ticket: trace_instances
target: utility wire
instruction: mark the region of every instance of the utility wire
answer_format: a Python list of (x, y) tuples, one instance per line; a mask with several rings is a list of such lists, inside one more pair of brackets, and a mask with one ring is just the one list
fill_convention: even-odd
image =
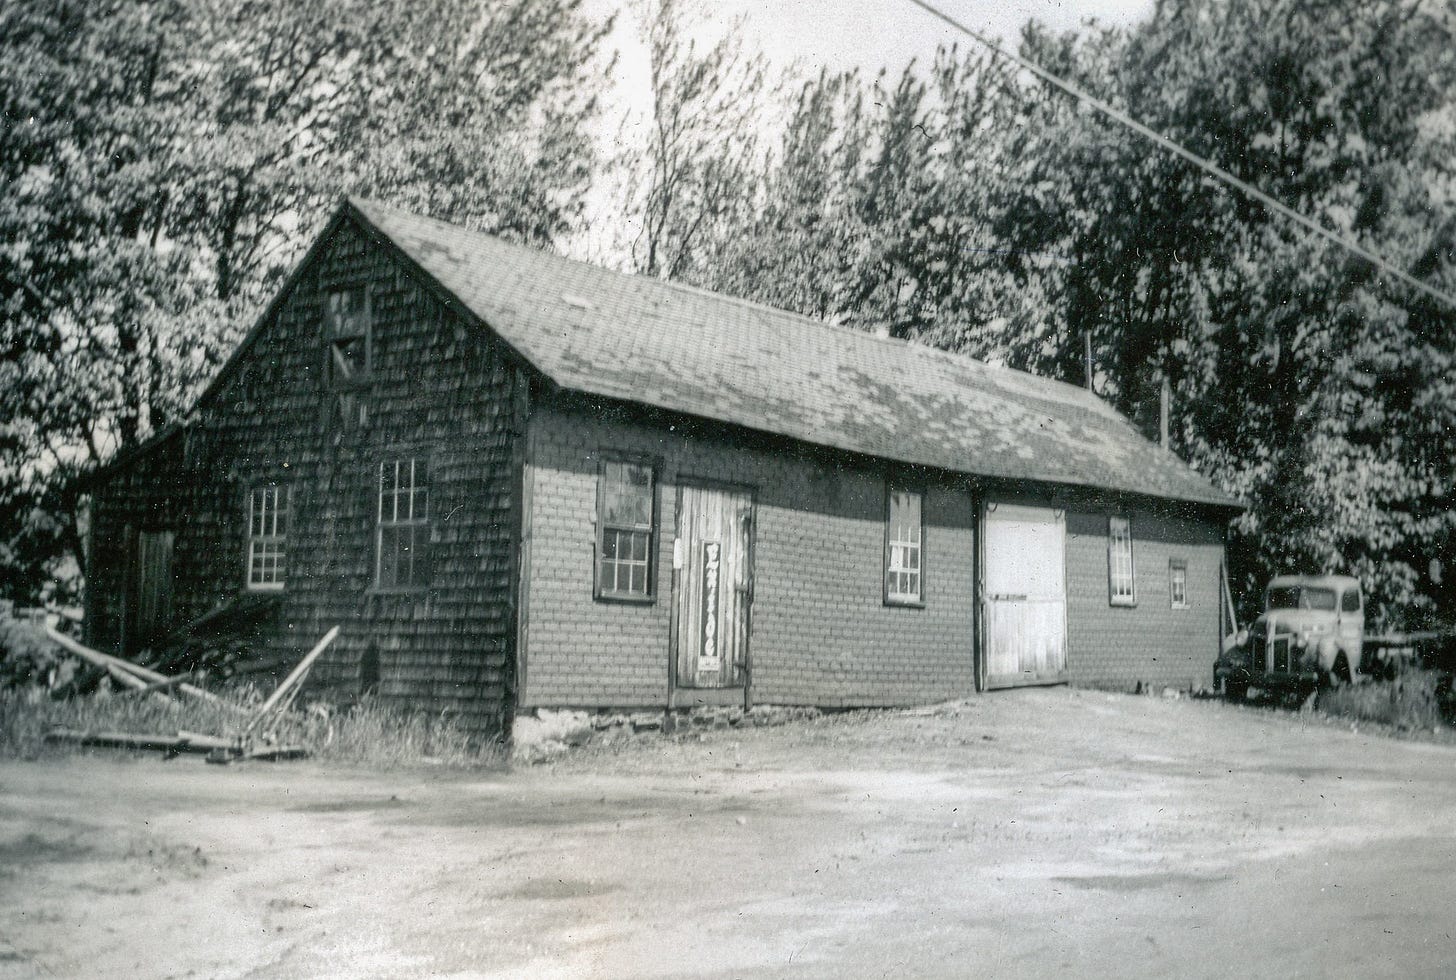
[(909, 2), (986, 47), (994, 54), (1018, 65), (1050, 85), (1087, 104), (1109, 118), (1129, 128), (1157, 146), (1191, 163), (1260, 202), (1267, 208), (1282, 215), (1394, 276), (1410, 286), (1456, 309), (1456, 295), (1419, 280), (1372, 251), (1333, 232), (1209, 160), (1191, 151), (1101, 100), (1017, 54), (1007, 51), (994, 41), (957, 20), (925, 0), (909, 0)]

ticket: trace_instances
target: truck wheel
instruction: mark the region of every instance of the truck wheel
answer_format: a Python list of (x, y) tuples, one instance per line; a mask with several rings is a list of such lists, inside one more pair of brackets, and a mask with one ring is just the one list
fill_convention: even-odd
[(1246, 699), (1248, 687), (1247, 683), (1231, 680), (1225, 680), (1224, 685), (1224, 692), (1227, 700), (1233, 702), (1242, 702)]
[(1336, 658), (1327, 678), (1327, 684), (1331, 687), (1340, 687), (1353, 683), (1345, 653), (1340, 653)]

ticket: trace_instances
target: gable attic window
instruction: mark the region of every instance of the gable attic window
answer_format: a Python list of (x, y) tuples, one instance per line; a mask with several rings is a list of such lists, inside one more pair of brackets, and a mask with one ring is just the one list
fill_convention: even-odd
[(330, 291), (326, 296), (324, 316), (324, 339), (326, 350), (325, 378), (334, 417), (348, 429), (364, 422), (367, 410), (359, 394), (369, 383), (372, 362), (371, 312), (368, 291), (363, 285)]
[(1109, 603), (1114, 606), (1136, 606), (1133, 542), (1129, 517), (1109, 517), (1108, 546), (1109, 590)]
[(648, 462), (606, 458), (600, 465), (598, 486), (598, 552), (596, 592), (598, 598), (644, 601), (652, 600), (655, 486), (653, 468)]
[(892, 489), (889, 494), (886, 532), (885, 601), (891, 604), (916, 605), (923, 601), (922, 558), (922, 509), (923, 495), (918, 492)]
[(274, 483), (252, 488), (248, 496), (247, 588), (251, 590), (262, 591), (280, 591), (285, 585), (287, 544), (290, 504), (289, 488)]
[(379, 468), (377, 523), (376, 587), (383, 590), (405, 590), (425, 587), (428, 583), (427, 553), (430, 533), (428, 504), (429, 482), (427, 463), (423, 458), (411, 457), (381, 462)]

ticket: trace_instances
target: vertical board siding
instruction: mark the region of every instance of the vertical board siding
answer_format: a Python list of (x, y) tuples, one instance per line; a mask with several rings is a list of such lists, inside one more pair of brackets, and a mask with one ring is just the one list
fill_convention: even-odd
[[(702, 688), (742, 686), (746, 649), (749, 544), (746, 533), (753, 503), (749, 493), (686, 485), (681, 487), (681, 502), (677, 530), (684, 558), (684, 567), (673, 575), (672, 601), (677, 603), (677, 684)], [(721, 546), (718, 576), (717, 605), (714, 625), (720, 659), (719, 670), (706, 677), (699, 669), (699, 653), (704, 644), (705, 608), (704, 545), (714, 541)]]
[(985, 590), (984, 603), (986, 647), (985, 681), (989, 687), (1065, 679), (1066, 660), (1065, 518), (1061, 510), (992, 504), (987, 507), (983, 529)]
[[(286, 581), (272, 626), (258, 640), (254, 665), (285, 669), (333, 624), (342, 626), (340, 637), (313, 671), (312, 682), (350, 695), (358, 690), (361, 664), (377, 656), (379, 697), (455, 713), (469, 726), (488, 731), (502, 724), (514, 665), (513, 539), (520, 520), (514, 509), (522, 415), (519, 370), (488, 333), (445, 307), (389, 249), (346, 220), (314, 254), (234, 372), (203, 407), (195, 426), (114, 470), (93, 492), (93, 568), (88, 571), (88, 636), (113, 649), (120, 638), (120, 581), (128, 556), (117, 527), (167, 528), (175, 531), (173, 623), (187, 622), (245, 591), (246, 495), (250, 484), (286, 482), (292, 490)], [(429, 589), (395, 594), (374, 591), (378, 463), (412, 457), (428, 460), (430, 486)], [(372, 309), (371, 377), (359, 396), (368, 411), (366, 423), (348, 428), (334, 424), (324, 378), (323, 303), (330, 289), (365, 284)]]

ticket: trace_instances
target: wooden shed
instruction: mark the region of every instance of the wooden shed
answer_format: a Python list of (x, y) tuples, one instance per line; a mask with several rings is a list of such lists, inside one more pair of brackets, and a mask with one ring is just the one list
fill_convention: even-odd
[(915, 344), (888, 339), (674, 283), (613, 272), (359, 199), (344, 204), (186, 420), (111, 464), (94, 482), (86, 630), (93, 645), (134, 653), (171, 627), (249, 598), (271, 606), (256, 654), (289, 659), (335, 623), (343, 628), (314, 682), (456, 712), (486, 730), (531, 707), (654, 709), (704, 704), (905, 705), (1014, 685), (1064, 682), (1113, 688), (1203, 685), (1217, 652), (1224, 527), (1240, 505), (1085, 390)]

